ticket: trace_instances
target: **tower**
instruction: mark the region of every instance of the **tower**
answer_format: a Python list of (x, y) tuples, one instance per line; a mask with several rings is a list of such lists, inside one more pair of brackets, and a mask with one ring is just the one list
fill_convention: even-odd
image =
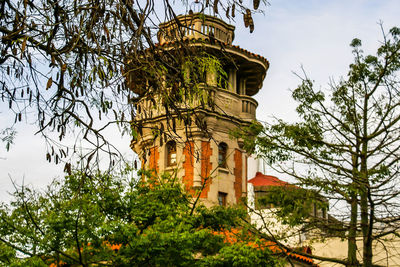
[[(251, 97), (261, 89), (269, 64), (266, 59), (232, 44), (234, 37), (234, 27), (213, 16), (196, 13), (179, 16), (174, 20), (160, 24), (157, 47), (147, 50), (140, 58), (156, 54), (158, 59), (159, 55), (173, 54), (184, 59), (188, 49), (196, 55), (196, 63), (192, 60), (180, 61), (182, 66), (176, 66), (178, 60), (162, 65), (157, 82), (149, 81), (154, 75), (140, 73), (133, 68), (127, 75), (127, 84), (139, 97), (136, 103), (136, 114), (133, 121), (138, 135), (131, 141), (131, 148), (142, 158), (142, 167), (159, 172), (169, 172), (177, 175), (187, 191), (194, 195), (199, 194), (201, 201), (208, 206), (215, 205), (232, 205), (240, 202), (241, 197), (246, 195), (247, 185), (247, 155), (242, 142), (231, 137), (230, 132), (250, 124), (256, 117), (257, 102)], [(171, 82), (169, 73), (181, 69), (182, 80)], [(194, 86), (187, 86), (185, 90), (192, 90), (189, 96), (181, 88), (186, 81), (196, 80)], [(176, 109), (169, 109), (165, 102), (172, 99)]]

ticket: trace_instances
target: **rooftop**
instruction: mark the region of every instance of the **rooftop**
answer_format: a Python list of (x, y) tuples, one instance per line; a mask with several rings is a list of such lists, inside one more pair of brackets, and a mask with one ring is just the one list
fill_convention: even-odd
[(265, 175), (260, 172), (257, 172), (255, 177), (249, 180), (248, 182), (252, 184), (254, 185), (252, 186), (286, 186), (291, 185), (287, 182), (283, 181), (278, 178), (274, 176), (269, 175)]

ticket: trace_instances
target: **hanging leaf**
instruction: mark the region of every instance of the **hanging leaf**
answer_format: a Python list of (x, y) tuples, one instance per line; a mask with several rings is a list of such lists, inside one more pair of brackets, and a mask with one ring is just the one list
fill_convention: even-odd
[(106, 25), (104, 23), (103, 27), (105, 34), (106, 32), (107, 40), (110, 40), (110, 34), (108, 29)]
[(23, 43), (22, 41), (21, 52), (21, 57), (22, 59), (22, 55), (24, 52), (25, 51), (27, 38), (24, 38)]
[(213, 9), (214, 13), (217, 14), (218, 14), (218, 4), (219, 0), (215, 0), (214, 2)]
[(251, 34), (254, 30), (254, 23), (252, 18), (250, 17), (249, 24), (250, 28), (250, 32)]
[(91, 153), (88, 157), (87, 162), (87, 166), (89, 166), (89, 164), (96, 152), (95, 151)]
[(71, 164), (70, 163), (66, 163), (64, 167), (64, 172), (65, 172), (69, 175), (73, 174), (72, 173), (71, 168)]
[(47, 82), (46, 89), (47, 90), (52, 86), (53, 80), (52, 82), (52, 77), (50, 77)]
[(230, 9), (229, 5), (226, 10), (226, 16), (229, 20)]
[(260, 0), (253, 0), (253, 7), (256, 11), (258, 9), (260, 2)]
[(243, 14), (243, 18), (245, 27), (247, 28), (249, 25), (247, 14)]
[(233, 3), (231, 13), (231, 15), (234, 19), (235, 15), (235, 3)]

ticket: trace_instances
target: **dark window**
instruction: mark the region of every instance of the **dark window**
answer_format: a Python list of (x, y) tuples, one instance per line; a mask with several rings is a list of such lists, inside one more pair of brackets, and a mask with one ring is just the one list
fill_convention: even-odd
[(226, 143), (221, 142), (218, 147), (218, 163), (219, 167), (227, 168), (226, 167), (227, 149), (228, 148)]
[(167, 159), (167, 166), (172, 166), (176, 165), (177, 161), (176, 144), (176, 142), (174, 141), (170, 141), (166, 143)]
[(218, 192), (218, 202), (219, 206), (226, 206), (226, 202), (227, 194), (222, 192)]

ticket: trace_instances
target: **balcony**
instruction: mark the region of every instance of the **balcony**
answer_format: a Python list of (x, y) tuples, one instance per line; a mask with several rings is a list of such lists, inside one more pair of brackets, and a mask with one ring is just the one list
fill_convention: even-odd
[(234, 38), (234, 26), (230, 25), (219, 19), (213, 16), (212, 16), (197, 13), (192, 15), (182, 15), (176, 18), (180, 21), (180, 28), (177, 24), (175, 19), (169, 22), (160, 24), (160, 29), (157, 36), (158, 40), (161, 45), (167, 42), (178, 40), (181, 38), (186, 39), (209, 39), (211, 35), (215, 39), (220, 41), (224, 43), (231, 44)]
[[(214, 103), (213, 107), (207, 105), (202, 109), (211, 112), (216, 113), (222, 116), (231, 117), (249, 122), (256, 119), (256, 109), (258, 105), (257, 101), (250, 97), (245, 95), (241, 95), (219, 88), (209, 88), (211, 102)], [(153, 119), (160, 116), (165, 115), (165, 110), (161, 103), (160, 99), (156, 98), (153, 102), (143, 97), (136, 105), (137, 114), (135, 120), (142, 120)], [(193, 103), (182, 103), (181, 106), (182, 110), (187, 109), (201, 108), (200, 102), (195, 100)]]

